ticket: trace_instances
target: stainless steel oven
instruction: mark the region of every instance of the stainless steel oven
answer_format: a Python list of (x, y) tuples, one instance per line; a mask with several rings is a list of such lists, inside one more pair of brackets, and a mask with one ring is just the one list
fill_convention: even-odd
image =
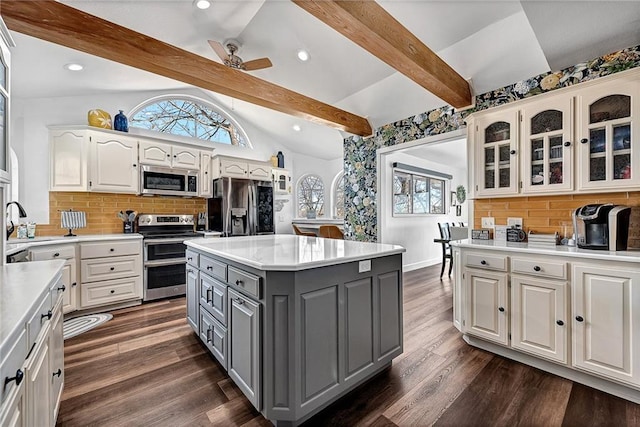
[(143, 300), (147, 301), (182, 295), (186, 294), (185, 253), (186, 248), (184, 244), (185, 240), (202, 236), (193, 231), (194, 220), (193, 215), (159, 215), (143, 214), (138, 217), (138, 230), (144, 237), (144, 291)]
[(141, 165), (140, 186), (142, 194), (172, 195), (193, 197), (198, 195), (198, 171), (146, 165)]

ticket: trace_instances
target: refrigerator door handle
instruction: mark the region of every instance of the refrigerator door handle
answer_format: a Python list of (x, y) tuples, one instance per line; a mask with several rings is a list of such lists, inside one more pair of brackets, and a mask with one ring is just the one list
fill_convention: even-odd
[(249, 201), (248, 214), (247, 212), (249, 223), (249, 235), (256, 235), (256, 225), (255, 223), (256, 219), (255, 188), (255, 184), (252, 182), (250, 182), (249, 187)]

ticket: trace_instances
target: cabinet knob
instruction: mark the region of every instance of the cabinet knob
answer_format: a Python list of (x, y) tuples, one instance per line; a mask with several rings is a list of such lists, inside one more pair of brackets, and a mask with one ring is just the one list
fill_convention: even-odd
[(242, 300), (243, 299), (237, 298), (233, 300), (238, 304), (239, 305), (240, 305), (244, 304), (244, 301)]
[(170, 154), (167, 154), (167, 157), (170, 157)]
[(52, 374), (53, 377), (58, 376), (56, 377), (60, 377), (62, 373), (61, 369), (59, 368), (57, 371)]
[(177, 158), (177, 155), (173, 155), (174, 158)]
[(114, 252), (116, 250), (114, 248), (110, 248), (110, 252)]
[(195, 272), (191, 269), (186, 270), (190, 273), (194, 273)]
[(510, 150), (510, 154), (513, 155), (517, 154), (516, 153), (516, 150)]
[(57, 252), (53, 254), (53, 257), (58, 257), (61, 255)]
[(564, 322), (561, 320), (557, 320), (556, 323), (557, 325), (562, 326), (564, 325)]
[(203, 172), (205, 173), (206, 176), (208, 173), (208, 171)]
[(115, 293), (115, 290), (110, 290), (110, 293), (113, 294)]
[(73, 284), (72, 282), (72, 287), (74, 287), (78, 284), (75, 282)]
[(503, 312), (505, 311), (504, 307), (500, 307), (499, 306), (498, 311)]
[(208, 270), (212, 270), (213, 269), (212, 266), (209, 265), (205, 268)]
[(115, 269), (115, 267), (110, 267), (110, 271), (114, 271)]
[(481, 260), (480, 263), (482, 265), (487, 265), (487, 262), (485, 260)]
[(42, 319), (47, 318), (49, 321), (52, 317), (52, 312), (50, 309), (46, 314), (42, 314), (41, 316), (41, 320), (44, 320)]
[(63, 286), (57, 288), (58, 291), (60, 291), (64, 292), (66, 290), (66, 286), (65, 285), (61, 285)]
[(193, 258), (191, 257), (186, 258), (189, 260), (187, 261), (192, 261)]
[(22, 370), (18, 369), (14, 377), (6, 377), (4, 382), (4, 386), (6, 389), (7, 384), (11, 382), (11, 381), (15, 381), (17, 386), (21, 383), (24, 378), (24, 373)]
[(537, 265), (533, 267), (533, 270), (537, 272), (541, 271), (541, 267)]
[(243, 286), (243, 281), (239, 280), (236, 280), (235, 282), (236, 286)]
[(581, 322), (585, 321), (583, 320), (585, 319), (581, 316), (576, 316), (576, 321)]
[(135, 168), (136, 166), (137, 168), (137, 164), (136, 164), (131, 165)]
[(588, 139), (586, 138), (582, 138), (580, 142), (583, 144), (584, 144), (588, 143)]
[(569, 141), (565, 141), (564, 144), (565, 147), (567, 147), (571, 146), (571, 142)]

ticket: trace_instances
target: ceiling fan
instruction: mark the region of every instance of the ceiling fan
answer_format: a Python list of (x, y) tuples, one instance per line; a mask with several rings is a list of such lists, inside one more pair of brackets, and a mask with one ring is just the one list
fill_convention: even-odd
[(271, 61), (267, 58), (261, 58), (244, 62), (240, 57), (234, 54), (240, 49), (240, 44), (235, 40), (228, 40), (224, 42), (224, 45), (216, 41), (208, 40), (208, 42), (212, 48), (221, 59), (225, 65), (231, 68), (247, 71), (252, 71), (267, 68), (272, 66)]

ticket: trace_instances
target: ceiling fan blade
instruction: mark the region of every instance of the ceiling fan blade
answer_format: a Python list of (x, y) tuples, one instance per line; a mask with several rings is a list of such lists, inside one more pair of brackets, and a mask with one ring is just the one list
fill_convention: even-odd
[(223, 61), (228, 60), (229, 56), (222, 44), (216, 41), (210, 40), (208, 40), (208, 44), (209, 43), (211, 47), (220, 58)]
[(261, 58), (249, 61), (244, 62), (245, 70), (248, 71), (258, 70), (261, 69), (271, 67), (272, 65), (271, 61), (267, 58), (265, 57), (266, 58)]

